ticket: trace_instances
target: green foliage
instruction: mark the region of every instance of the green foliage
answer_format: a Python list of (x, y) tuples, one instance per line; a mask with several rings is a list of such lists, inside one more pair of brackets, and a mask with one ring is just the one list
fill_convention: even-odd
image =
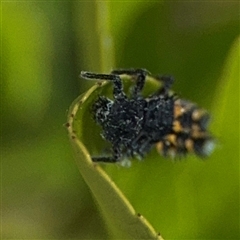
[[(161, 157), (154, 150), (143, 162), (133, 161), (132, 168), (124, 168), (113, 165), (101, 166), (127, 198), (137, 212), (142, 214), (165, 239), (239, 239), (239, 60), (239, 6), (239, 2), (192, 2), (172, 1), (158, 2), (154, 1), (132, 2), (107, 1), (107, 16), (100, 14), (95, 2), (87, 1), (12, 2), (6, 1), (1, 4), (2, 57), (1, 106), (1, 151), (2, 183), (1, 187), (2, 199), (2, 238), (43, 239), (57, 238), (98, 239), (111, 239), (91, 192), (78, 170), (72, 156), (72, 150), (62, 123), (66, 122), (67, 111), (73, 99), (88, 89), (93, 83), (77, 78), (81, 70), (98, 71), (109, 71), (111, 67), (144, 67), (153, 73), (172, 74), (175, 78), (174, 90), (182, 97), (189, 99), (208, 109), (212, 115), (211, 130), (216, 137), (217, 147), (212, 156), (204, 162), (192, 156), (182, 161), (172, 162)], [(98, 134), (100, 130), (96, 125), (96, 130), (90, 139), (91, 129), (86, 128), (82, 139), (90, 154), (101, 152), (107, 145)], [(103, 32), (107, 34), (113, 42), (112, 53), (103, 58), (100, 38)], [(95, 126), (86, 108), (86, 122), (79, 122), (79, 129), (87, 122), (87, 126)], [(101, 21), (107, 23), (107, 31), (101, 29)], [(102, 63), (108, 59), (112, 59), (115, 54), (115, 62)]]
[[(225, 148), (230, 148), (224, 153), (219, 152), (219, 141), (216, 140), (217, 148), (210, 161), (202, 162), (191, 156), (189, 160), (194, 162), (178, 162), (174, 164), (170, 162), (161, 162), (156, 150), (142, 162), (135, 162), (131, 169), (119, 169), (113, 164), (103, 165), (106, 171), (111, 177), (126, 193), (131, 201), (141, 212), (149, 216), (149, 220), (153, 220), (158, 229), (162, 226), (161, 232), (172, 238), (178, 238), (178, 231), (181, 239), (190, 235), (194, 238), (198, 238), (196, 230), (202, 227), (210, 232), (212, 227), (211, 222), (215, 217), (229, 201), (229, 196), (237, 190), (238, 170), (237, 165), (239, 160), (234, 153), (238, 147), (239, 136), (233, 132), (229, 135), (229, 143), (224, 143)], [(69, 134), (74, 146), (80, 171), (100, 206), (109, 228), (113, 230), (115, 238), (138, 239), (146, 239), (140, 230), (145, 231), (141, 221), (136, 224), (136, 213), (129, 204), (113, 182), (99, 166), (99, 164), (92, 164), (89, 156), (89, 151), (93, 156), (100, 155), (105, 143), (100, 137), (99, 129), (91, 118), (91, 106), (99, 95), (111, 96), (112, 87), (110, 83), (105, 83), (101, 86), (95, 85), (87, 93), (75, 100), (69, 114)], [(226, 62), (221, 81), (221, 89), (216, 90), (216, 102), (213, 108), (214, 116), (221, 120), (213, 127), (213, 131), (217, 134), (225, 129), (226, 135), (230, 133), (229, 126), (239, 122), (238, 104), (231, 106), (233, 102), (238, 103), (238, 98), (239, 48), (239, 40), (238, 38), (231, 50)], [(155, 80), (148, 79), (146, 89), (150, 92), (157, 88)], [(223, 178), (219, 170), (219, 166), (228, 171), (231, 176), (231, 180)], [(168, 219), (174, 221), (173, 217), (177, 217), (177, 224), (168, 229)], [(213, 186), (213, 182), (226, 186), (227, 192)], [(232, 198), (233, 208), (236, 212), (238, 195)], [(128, 92), (130, 85), (129, 81), (124, 81), (125, 91)], [(176, 209), (170, 215), (167, 209), (169, 204)], [(140, 186), (145, 195), (140, 198), (135, 196), (141, 196), (141, 192), (134, 186)], [(169, 172), (164, 178), (160, 175), (160, 171)], [(185, 230), (187, 226), (191, 226), (187, 236)], [(173, 229), (177, 228), (176, 235), (171, 236)], [(237, 222), (228, 228), (237, 228)], [(232, 120), (224, 116), (235, 116)], [(223, 162), (221, 154), (228, 160)], [(145, 200), (152, 205), (145, 204)], [(203, 225), (198, 221), (204, 221)], [(161, 216), (168, 216), (167, 219)], [(131, 209), (126, 211), (126, 207)], [(154, 211), (158, 213), (153, 215)], [(88, 152), (85, 148), (86, 144)], [(151, 239), (150, 235), (147, 239)]]

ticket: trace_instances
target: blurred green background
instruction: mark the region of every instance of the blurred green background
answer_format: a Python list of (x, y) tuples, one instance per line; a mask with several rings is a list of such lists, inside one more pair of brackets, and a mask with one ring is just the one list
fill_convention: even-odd
[[(63, 125), (66, 121), (67, 111), (72, 101), (81, 93), (90, 87), (93, 83), (78, 78), (80, 70), (99, 71), (108, 71), (115, 67), (141, 67), (146, 68), (153, 73), (172, 74), (176, 79), (174, 89), (179, 95), (191, 100), (208, 109), (213, 114), (211, 129), (218, 142), (216, 150), (208, 160), (203, 162), (192, 156), (182, 161), (174, 163), (152, 153), (149, 158), (142, 162), (134, 162), (131, 168), (121, 168), (114, 165), (104, 167), (137, 210), (147, 218), (165, 239), (239, 239), (239, 52), (239, 48), (232, 47), (239, 34), (239, 2), (186, 2), (176, 1), (154, 2), (123, 2), (115, 1), (98, 3), (92, 2), (64, 1), (46, 2), (5, 2), (1, 4), (2, 59), (1, 100), (1, 154), (2, 238), (42, 239), (59, 238), (94, 239), (109, 239), (108, 231), (89, 190), (78, 171), (72, 155), (72, 151)], [(103, 47), (102, 39), (106, 42), (113, 40), (113, 48)]]

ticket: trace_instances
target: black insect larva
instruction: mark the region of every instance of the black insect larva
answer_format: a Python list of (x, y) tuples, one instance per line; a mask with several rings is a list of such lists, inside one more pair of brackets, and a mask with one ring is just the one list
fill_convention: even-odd
[[(147, 70), (143, 69), (122, 69), (113, 71), (109, 74), (99, 74), (88, 72), (81, 72), (81, 76), (86, 79), (92, 79), (113, 81), (113, 93), (114, 101), (104, 96), (100, 96), (93, 105), (93, 113), (95, 121), (102, 127), (102, 134), (103, 138), (111, 143), (112, 149), (112, 156), (106, 156), (92, 157), (93, 161), (98, 162), (121, 162), (135, 157), (142, 158), (145, 154), (149, 152), (152, 146), (156, 146), (158, 152), (165, 157), (169, 156), (173, 158), (183, 156), (190, 152), (202, 157), (208, 156), (212, 151), (214, 147), (213, 139), (207, 131), (209, 116), (207, 112), (188, 101), (179, 98), (175, 95), (170, 93), (169, 91), (173, 82), (173, 78), (168, 76), (159, 76), (153, 77), (158, 81), (162, 82), (164, 85), (153, 94), (145, 98), (141, 94), (147, 75), (151, 76)], [(131, 90), (131, 96), (127, 97), (123, 90), (121, 75), (128, 75), (137, 82)]]

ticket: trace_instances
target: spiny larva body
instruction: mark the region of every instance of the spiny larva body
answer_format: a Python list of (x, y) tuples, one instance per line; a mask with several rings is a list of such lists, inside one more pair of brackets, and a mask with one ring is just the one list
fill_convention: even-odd
[[(207, 130), (209, 120), (209, 116), (207, 112), (196, 105), (186, 100), (180, 99), (169, 91), (173, 82), (173, 78), (168, 76), (157, 76), (153, 78), (163, 83), (163, 86), (150, 96), (144, 98), (141, 93), (147, 76), (151, 76), (147, 70), (143, 69), (122, 69), (113, 71), (109, 74), (99, 74), (88, 72), (82, 72), (81, 77), (88, 79), (92, 79), (112, 81), (113, 85), (113, 93), (114, 101), (104, 96), (100, 96), (93, 105), (93, 113), (96, 123), (102, 127), (102, 134), (103, 138), (111, 143), (112, 156), (106, 156), (92, 157), (93, 161), (98, 162), (117, 162), (121, 163), (134, 157), (142, 158), (150, 151), (153, 146), (156, 146), (157, 150), (161, 155), (172, 158), (185, 156), (188, 153), (194, 153), (201, 157), (206, 157), (211, 153), (214, 147), (214, 142)], [(136, 83), (132, 89), (130, 97), (123, 92), (122, 75), (129, 75)]]

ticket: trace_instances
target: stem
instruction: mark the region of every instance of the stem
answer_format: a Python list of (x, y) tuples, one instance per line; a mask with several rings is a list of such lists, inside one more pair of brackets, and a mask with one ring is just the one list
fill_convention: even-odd
[(109, 6), (110, 2), (108, 1), (100, 1), (96, 0), (97, 23), (97, 28), (99, 40), (99, 44), (100, 50), (99, 49), (100, 55), (100, 68), (102, 72), (108, 72), (115, 67), (114, 50), (114, 44), (112, 34), (111, 36), (110, 25), (111, 21), (110, 14)]

